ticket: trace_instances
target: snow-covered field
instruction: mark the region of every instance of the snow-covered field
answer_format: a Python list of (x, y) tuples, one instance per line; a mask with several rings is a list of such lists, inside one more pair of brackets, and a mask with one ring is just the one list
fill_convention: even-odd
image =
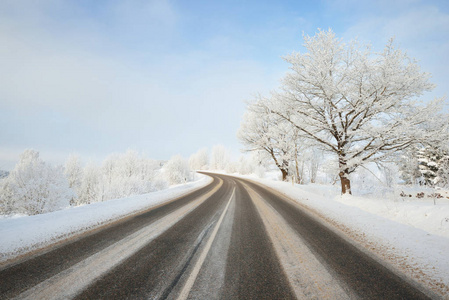
[(449, 295), (449, 258), (448, 254), (449, 244), (449, 201), (447, 191), (439, 191), (445, 198), (436, 199), (436, 206), (431, 197), (418, 198), (414, 197), (417, 192), (413, 190), (404, 190), (408, 197), (400, 196), (402, 189), (391, 195), (378, 196), (372, 194), (368, 196), (341, 196), (339, 186), (313, 184), (299, 185), (267, 179), (261, 179), (254, 176), (241, 176), (264, 184), (286, 195), (300, 204), (307, 207), (312, 213), (327, 220), (329, 225), (334, 228), (340, 233), (350, 237), (358, 245), (370, 250), (371, 254), (381, 259), (393, 268), (402, 270), (407, 275), (439, 292), (443, 295)]
[(151, 193), (75, 207), (44, 214), (29, 216), (3, 217), (0, 221), (0, 263), (31, 250), (37, 249), (67, 238), (74, 235), (90, 230), (118, 219), (152, 207), (180, 196), (193, 190), (207, 185), (212, 179), (209, 177), (199, 174), (196, 181), (185, 184), (173, 186), (167, 189)]

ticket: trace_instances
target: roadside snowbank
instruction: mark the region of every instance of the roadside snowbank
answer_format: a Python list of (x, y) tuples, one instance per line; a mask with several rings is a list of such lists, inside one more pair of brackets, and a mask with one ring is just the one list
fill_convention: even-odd
[(185, 184), (173, 186), (167, 189), (151, 193), (81, 206), (39, 215), (13, 217), (0, 219), (0, 262), (7, 260), (32, 250), (38, 249), (72, 236), (92, 229), (99, 226), (160, 204), (207, 185), (213, 180), (209, 177), (199, 174), (199, 180)]
[(439, 199), (436, 206), (431, 199), (404, 198), (398, 197), (384, 198), (353, 196), (341, 196), (339, 188), (334, 186), (314, 184), (306, 185), (294, 185), (290, 183), (258, 178), (254, 176), (239, 176), (257, 181), (282, 193), (306, 207), (316, 215), (327, 220), (331, 226), (348, 236), (358, 244), (369, 250), (372, 254), (379, 257), (392, 266), (401, 270), (410, 277), (443, 295), (449, 295), (449, 257), (447, 253), (449, 246), (449, 199)]

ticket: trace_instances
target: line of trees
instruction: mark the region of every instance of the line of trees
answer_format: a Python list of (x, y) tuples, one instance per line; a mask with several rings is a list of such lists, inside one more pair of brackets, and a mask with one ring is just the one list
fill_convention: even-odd
[(286, 179), (288, 174), (298, 162), (306, 149), (310, 152), (323, 151), (332, 156), (337, 165), (342, 194), (351, 193), (350, 175), (360, 167), (372, 163), (381, 163), (406, 150), (413, 146), (445, 148), (449, 137), (449, 116), (443, 112), (444, 99), (440, 98), (426, 103), (418, 99), (423, 93), (430, 91), (435, 87), (429, 81), (430, 75), (421, 71), (417, 63), (394, 45), (393, 40), (389, 41), (382, 52), (374, 52), (369, 45), (361, 45), (356, 41), (345, 43), (332, 32), (320, 30), (314, 37), (304, 36), (305, 53), (293, 53), (284, 58), (290, 65), (290, 70), (282, 81), (281, 87), (266, 97), (259, 96), (250, 104), (242, 122), (238, 136), (248, 151), (263, 151), (270, 157)]
[(191, 180), (190, 170), (187, 161), (180, 156), (175, 156), (167, 162), (153, 160), (146, 158), (135, 151), (130, 150), (122, 154), (113, 154), (107, 157), (100, 166), (90, 163), (83, 167), (78, 156), (72, 155), (68, 158), (64, 166), (52, 166), (41, 159), (38, 151), (29, 149), (22, 153), (17, 164), (7, 177), (0, 180), (0, 214), (12, 214), (16, 213), (31, 215), (49, 212), (73, 206), (82, 205), (151, 192), (166, 188), (170, 185), (184, 183)]
[(237, 162), (231, 161), (231, 151), (222, 145), (217, 145), (212, 148), (210, 155), (208, 149), (204, 148), (191, 155), (188, 161), (178, 154), (167, 161), (158, 161), (147, 158), (133, 150), (129, 150), (125, 153), (110, 154), (100, 165), (92, 163), (83, 166), (79, 155), (70, 155), (63, 166), (52, 166), (41, 159), (38, 151), (30, 149), (26, 150), (21, 154), (18, 162), (11, 172), (0, 179), (0, 215), (22, 214), (31, 215), (44, 213), (62, 209), (72, 206), (78, 206), (152, 192), (166, 188), (170, 185), (185, 183), (194, 179), (193, 172), (197, 170), (204, 170), (225, 171), (231, 173), (249, 174), (256, 173), (262, 178), (267, 167), (257, 154), (248, 158), (241, 155)]

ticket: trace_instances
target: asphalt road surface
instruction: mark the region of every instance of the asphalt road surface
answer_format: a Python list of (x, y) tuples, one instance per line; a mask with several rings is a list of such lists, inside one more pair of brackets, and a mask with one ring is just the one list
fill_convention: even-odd
[(164, 205), (118, 221), (105, 228), (92, 232), (49, 249), (45, 252), (4, 267), (0, 271), (0, 299), (7, 299), (428, 299), (436, 296), (392, 271), (334, 232), (294, 203), (276, 192), (250, 181), (224, 175), (210, 174), (214, 181), (207, 186)]

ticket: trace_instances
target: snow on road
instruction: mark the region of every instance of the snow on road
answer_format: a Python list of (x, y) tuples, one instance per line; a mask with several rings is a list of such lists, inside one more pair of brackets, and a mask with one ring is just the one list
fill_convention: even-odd
[(422, 283), (443, 295), (449, 295), (449, 257), (446, 252), (449, 247), (449, 224), (446, 220), (449, 216), (449, 201), (442, 199), (435, 205), (425, 200), (408, 202), (401, 200), (351, 196), (341, 196), (338, 187), (314, 184), (310, 185), (294, 185), (290, 183), (257, 178), (253, 176), (238, 176), (259, 182), (274, 189), (291, 198), (314, 214), (328, 221), (328, 224), (342, 234), (348, 236), (359, 245), (366, 249), (392, 267), (400, 270), (415, 280)]
[(73, 298), (96, 279), (106, 272), (119, 264), (145, 246), (172, 226), (207, 199), (220, 188), (221, 184), (202, 196), (145, 227), (117, 242), (58, 274), (42, 282), (18, 296), (21, 299), (66, 299)]
[(32, 250), (41, 248), (79, 233), (84, 232), (118, 219), (155, 206), (190, 192), (198, 188), (205, 186), (213, 180), (211, 178), (203, 175), (199, 175), (199, 179), (197, 181), (185, 184), (173, 186), (167, 189), (147, 194), (112, 200), (67, 209), (39, 215), (2, 218), (0, 221), (0, 263)]
[(245, 184), (247, 190), (259, 212), (268, 234), (273, 243), (276, 252), (282, 264), (287, 277), (298, 299), (306, 299), (312, 296), (321, 299), (348, 299), (350, 297), (311, 251), (304, 242), (288, 224), (277, 211), (252, 188)]
[[(370, 250), (372, 254), (382, 259), (388, 264), (404, 272), (409, 276), (443, 294), (449, 294), (449, 257), (446, 252), (449, 247), (449, 200), (439, 199), (436, 206), (430, 199), (409, 199), (368, 196), (340, 196), (338, 187), (322, 185), (293, 185), (289, 183), (257, 178), (253, 176), (241, 176), (264, 184), (290, 197), (313, 213), (327, 220), (331, 227), (348, 236), (357, 243)], [(198, 181), (182, 185), (175, 186), (163, 191), (87, 205), (35, 216), (9, 217), (0, 219), (0, 263), (31, 250), (37, 249), (74, 235), (100, 226), (117, 219), (160, 204), (208, 184), (212, 179), (202, 175)]]

